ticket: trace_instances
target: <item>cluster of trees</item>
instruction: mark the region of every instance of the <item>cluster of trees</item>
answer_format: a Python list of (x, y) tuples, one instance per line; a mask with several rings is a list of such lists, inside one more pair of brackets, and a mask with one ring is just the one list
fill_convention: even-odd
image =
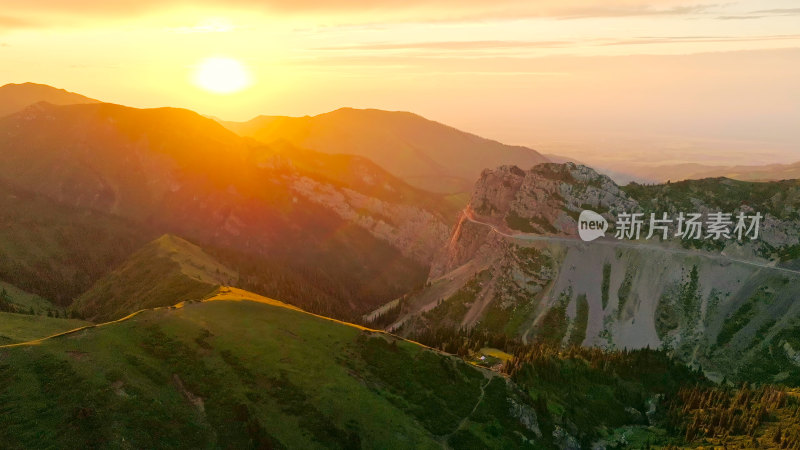
[(621, 350), (611, 351), (594, 347), (590, 348), (573, 345), (565, 348), (560, 345), (544, 342), (524, 343), (516, 338), (511, 338), (505, 334), (483, 329), (427, 328), (411, 334), (408, 338), (433, 348), (461, 356), (466, 356), (485, 347), (496, 348), (512, 355), (512, 359), (503, 364), (502, 371), (513, 378), (523, 369), (532, 365), (540, 376), (560, 377), (561, 360), (583, 361), (592, 372), (599, 374), (609, 374), (648, 385), (659, 391), (676, 391), (687, 382), (691, 385), (711, 386), (710, 382), (703, 377), (700, 370), (692, 369), (675, 360), (663, 349), (653, 349)]
[(739, 441), (753, 448), (765, 448), (800, 449), (800, 401), (783, 389), (768, 385), (753, 388), (746, 384), (737, 389), (722, 387), (686, 387), (679, 390), (676, 396), (669, 400), (669, 422), (683, 432), (684, 439), (689, 443), (702, 439), (711, 440), (712, 443), (723, 445)]
[(10, 248), (30, 248), (30, 251), (6, 251), (0, 259), (0, 278), (27, 292), (41, 296), (60, 306), (67, 306), (79, 295), (90, 288), (94, 282), (118, 265), (144, 242), (144, 238), (133, 231), (104, 217), (95, 218), (97, 223), (83, 228), (81, 221), (93, 220), (92, 215), (75, 219), (52, 219), (48, 224), (43, 217), (30, 218), (22, 214), (15, 213), (4, 219), (16, 224), (0, 233), (0, 243), (14, 243)]
[[(541, 366), (554, 359), (584, 359), (593, 369), (623, 371), (633, 376), (660, 370), (674, 369), (685, 365), (673, 360), (663, 349), (654, 350), (649, 348), (634, 350), (623, 350), (611, 351), (594, 347), (589, 348), (573, 345), (565, 348), (560, 345), (541, 341), (525, 344), (519, 338), (510, 337), (506, 334), (479, 328), (468, 329), (444, 327), (440, 328), (427, 328), (416, 331), (407, 336), (409, 339), (439, 350), (461, 356), (466, 356), (485, 347), (495, 348), (510, 354), (514, 357), (503, 366), (503, 372), (512, 376), (524, 366), (530, 364)], [(685, 373), (695, 374), (699, 371), (686, 368)], [(384, 315), (391, 315), (393, 310), (388, 310)]]
[[(464, 357), (485, 347), (497, 348), (511, 354), (513, 358), (505, 363), (501, 370), (522, 386), (534, 385), (547, 401), (573, 405), (583, 394), (595, 396), (598, 410), (623, 409), (613, 401), (635, 406), (643, 415), (649, 407), (645, 404), (655, 398), (660, 405), (652, 418), (667, 429), (667, 438), (660, 441), (661, 445), (672, 445), (678, 441), (687, 444), (731, 446), (746, 448), (774, 448), (800, 450), (800, 393), (769, 385), (754, 387), (745, 384), (738, 388), (727, 387), (726, 383), (717, 386), (703, 376), (701, 369), (693, 369), (674, 359), (663, 349), (643, 349), (610, 351), (598, 348), (587, 348), (575, 345), (567, 347), (545, 342), (524, 343), (507, 335), (480, 329), (441, 328), (428, 327), (410, 334), (408, 338), (434, 348)], [(373, 324), (394, 321), (402, 307), (401, 302), (374, 320)], [(590, 428), (597, 425), (577, 412), (566, 411), (571, 420)], [(606, 425), (615, 425), (631, 420), (621, 413)], [(612, 397), (603, 399), (603, 389), (610, 390)], [(566, 392), (557, 391), (560, 385)]]
[[(416, 274), (405, 273), (405, 279), (395, 283), (382, 282), (368, 278), (366, 274), (351, 273), (350, 268), (339, 261), (330, 260), (331, 255), (308, 256), (305, 260), (298, 255), (286, 255), (277, 251), (268, 257), (261, 256), (236, 250), (208, 245), (202, 248), (216, 259), (239, 274), (238, 287), (297, 306), (309, 312), (349, 322), (362, 324), (361, 316), (389, 299), (396, 298), (409, 290), (408, 286), (413, 286), (415, 291), (424, 286), (424, 270)], [(404, 266), (403, 270), (410, 271), (409, 267)], [(411, 278), (417, 278), (413, 284)]]
[(627, 349), (611, 351), (593, 347), (572, 346), (565, 348), (558, 346), (537, 343), (517, 347), (512, 353), (513, 358), (503, 366), (503, 371), (513, 377), (527, 367), (535, 367), (539, 376), (548, 376), (547, 367), (552, 366), (555, 372), (558, 361), (569, 360), (581, 360), (594, 372), (601, 374), (611, 374), (622, 379), (634, 381), (657, 392), (677, 391), (682, 386), (688, 384), (706, 386), (711, 383), (702, 376), (701, 371), (690, 368), (675, 360), (663, 349), (654, 350), (649, 348), (632, 350)]
[(522, 342), (515, 338), (509, 338), (505, 333), (497, 333), (483, 329), (463, 329), (442, 327), (444, 328), (427, 328), (413, 333), (408, 336), (409, 339), (439, 350), (464, 357), (484, 347), (496, 348), (508, 353), (512, 353), (525, 346)]
[(377, 329), (384, 329), (398, 320), (402, 312), (407, 296), (403, 296), (394, 306), (388, 308), (370, 320), (365, 322), (365, 326)]

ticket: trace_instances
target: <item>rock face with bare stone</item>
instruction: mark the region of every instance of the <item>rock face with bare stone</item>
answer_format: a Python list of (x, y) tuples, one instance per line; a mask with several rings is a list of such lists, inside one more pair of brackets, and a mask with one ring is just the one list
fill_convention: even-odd
[[(667, 347), (688, 363), (702, 366), (710, 376), (757, 370), (760, 355), (771, 351), (779, 362), (763, 374), (766, 381), (800, 370), (786, 337), (800, 332), (800, 273), (800, 214), (800, 184), (796, 181), (752, 184), (724, 179), (701, 180), (653, 186), (630, 185), (622, 187), (588, 167), (569, 164), (539, 164), (526, 172), (512, 165), (485, 170), (475, 185), (471, 201), (432, 265), (429, 287), (405, 300), (400, 318), (391, 328), (410, 335), (424, 328), (459, 327), (486, 329), (528, 342), (620, 348)], [(614, 237), (616, 218), (622, 212), (676, 216), (680, 212), (763, 214), (757, 239), (704, 239), (684, 241), (671, 230), (669, 240), (646, 239), (647, 223), (639, 240), (619, 240)], [(591, 209), (606, 218), (610, 226), (605, 238), (585, 243), (577, 237), (577, 218), (583, 209)]]

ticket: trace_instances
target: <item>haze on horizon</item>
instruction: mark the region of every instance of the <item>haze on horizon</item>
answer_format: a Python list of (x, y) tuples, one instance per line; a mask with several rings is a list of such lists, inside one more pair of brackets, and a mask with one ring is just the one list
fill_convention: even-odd
[[(346, 106), (410, 111), (479, 135), (608, 166), (693, 162), (712, 164), (789, 163), (800, 159), (800, 8), (791, 0), (743, 1), (724, 3), (684, 0), (541, 1), (457, 2), (453, 0), (371, 2), (350, 0), (333, 5), (319, 0), (258, 2), (254, 0), (183, 2), (77, 0), (67, 5), (55, 0), (3, 2), (0, 24), (0, 84), (30, 81), (54, 86), (106, 101), (138, 107), (177, 106), (230, 120), (246, 120), (259, 114), (314, 115)], [(250, 85), (235, 93), (213, 93), (191, 83), (197, 67), (209, 58), (227, 58), (241, 63), (250, 75)]]

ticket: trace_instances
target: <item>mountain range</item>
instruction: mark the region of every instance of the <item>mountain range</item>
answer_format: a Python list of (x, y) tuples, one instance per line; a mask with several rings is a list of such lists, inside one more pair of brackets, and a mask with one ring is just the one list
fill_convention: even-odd
[(19, 111), (28, 106), (42, 101), (57, 105), (96, 103), (100, 101), (78, 94), (46, 85), (33, 83), (29, 83), (11, 84), (7, 84), (0, 87), (0, 117)]
[[(505, 146), (408, 113), (345, 109), (309, 118), (261, 117), (245, 123), (219, 122), (180, 108), (139, 109), (101, 102), (46, 86), (30, 84), (0, 86), (0, 244), (0, 448), (653, 448), (800, 448), (800, 308), (795, 304), (800, 274), (800, 185), (797, 180), (757, 183), (720, 178), (622, 186), (586, 166), (566, 161), (553, 163), (529, 148)], [(757, 239), (614, 239), (621, 212), (674, 214), (694, 211), (763, 214)], [(577, 238), (580, 213), (588, 208), (611, 224), (606, 236), (588, 243)]]
[[(453, 206), (441, 196), (413, 189), (364, 158), (321, 154), (280, 145), (267, 146), (236, 135), (211, 120), (189, 111), (169, 108), (143, 110), (102, 103), (58, 106), (39, 102), (0, 120), (0, 147), (5, 163), (0, 170), (0, 178), (18, 188), (36, 193), (67, 207), (107, 214), (134, 224), (143, 234), (154, 237), (167, 232), (186, 237), (225, 254), (232, 265), (248, 258), (249, 269), (235, 268), (254, 285), (270, 284), (284, 295), (295, 284), (320, 287), (318, 292), (303, 292), (303, 302), (316, 301), (345, 315), (423, 283), (427, 270), (424, 263), (446, 238), (448, 225), (455, 216)], [(292, 275), (261, 275), (273, 271), (273, 265), (293, 268)], [(299, 281), (313, 277), (315, 282)]]
[(643, 168), (633, 172), (638, 178), (657, 182), (676, 181), (691, 179), (716, 178), (721, 177), (745, 181), (776, 181), (800, 178), (800, 161), (789, 164), (745, 165), (732, 166), (716, 165), (708, 165), (692, 163), (669, 165), (662, 165), (649, 168)]
[(260, 116), (246, 122), (220, 122), (230, 129), (242, 135), (252, 137), (267, 144), (281, 139), (300, 147), (333, 154), (352, 154), (368, 158), (411, 185), (429, 191), (447, 194), (468, 193), (474, 181), (484, 168), (507, 164), (529, 167), (548, 160), (531, 148), (506, 145), (468, 133), (456, 129), (411, 113), (365, 109), (342, 108), (331, 112), (311, 117)]

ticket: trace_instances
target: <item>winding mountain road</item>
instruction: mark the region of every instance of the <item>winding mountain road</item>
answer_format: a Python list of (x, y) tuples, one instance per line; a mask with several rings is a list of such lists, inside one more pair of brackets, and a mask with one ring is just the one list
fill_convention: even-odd
[(522, 233), (511, 234), (499, 229), (496, 225), (476, 219), (471, 209), (467, 208), (463, 212), (465, 218), (471, 222), (489, 227), (494, 232), (501, 236), (512, 239), (528, 241), (537, 241), (558, 242), (570, 245), (601, 245), (639, 249), (646, 249), (689, 256), (696, 256), (739, 263), (760, 268), (778, 271), (800, 277), (800, 270), (796, 270), (763, 263), (730, 257), (726, 255), (710, 253), (699, 251), (668, 247), (607, 238), (601, 238), (590, 242), (586, 242), (574, 237), (567, 237)]

